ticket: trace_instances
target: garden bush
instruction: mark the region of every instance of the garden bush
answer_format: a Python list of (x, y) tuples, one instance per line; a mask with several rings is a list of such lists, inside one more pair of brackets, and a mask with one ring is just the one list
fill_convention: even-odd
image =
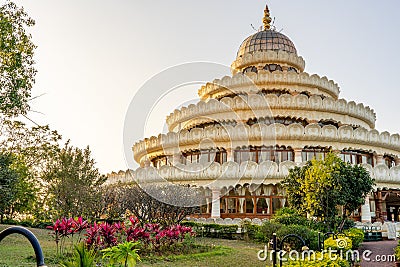
[(351, 249), (352, 249), (353, 246), (352, 241), (350, 238), (343, 236), (338, 236), (340, 237), (336, 238), (335, 239), (331, 237), (325, 240), (324, 243), (324, 250), (333, 250), (346, 252)]
[(294, 261), (288, 261), (285, 266), (292, 267), (328, 267), (326, 266), (333, 267), (351, 267), (350, 263), (346, 260), (339, 257), (334, 257), (330, 258), (328, 253), (324, 253), (323, 256), (320, 252), (315, 254), (315, 260), (314, 257), (307, 258), (306, 256), (305, 259), (301, 259)]
[(273, 235), (273, 233), (277, 233), (284, 225), (270, 221), (266, 221), (260, 226), (256, 226), (254, 230), (255, 232), (252, 236), (253, 239), (259, 242), (268, 243), (272, 239)]
[(400, 241), (399, 239), (398, 244), (394, 250), (394, 254), (396, 261), (400, 261)]
[[(308, 247), (312, 250), (318, 250), (318, 232), (310, 229), (308, 227), (300, 225), (288, 225), (290, 226), (281, 227), (277, 232), (276, 231), (278, 240), (281, 240), (287, 235), (293, 234), (298, 236), (302, 238), (305, 242)], [(296, 239), (290, 239), (289, 241), (292, 249), (300, 250), (302, 248), (302, 244)]]
[(352, 249), (355, 250), (359, 248), (364, 239), (364, 232), (360, 229), (355, 228), (351, 228), (346, 230), (345, 229), (344, 234), (345, 236), (351, 239), (352, 243)]
[(118, 222), (111, 224), (106, 222), (89, 224), (81, 218), (76, 219), (70, 218), (64, 218), (55, 222), (50, 228), (53, 232), (49, 233), (53, 236), (57, 246), (57, 250), (61, 253), (65, 253), (64, 246), (65, 238), (73, 237), (70, 239), (74, 240), (73, 236), (77, 234), (79, 242), (82, 231), (85, 231), (84, 240), (87, 248), (97, 251), (116, 246), (125, 242), (139, 242), (141, 255), (145, 255), (153, 253), (162, 254), (165, 252), (173, 252), (177, 243), (181, 243), (189, 236), (194, 236), (193, 228), (180, 225), (175, 225), (163, 227), (158, 224), (149, 224), (141, 225), (139, 221), (132, 216), (127, 224)]
[(271, 221), (285, 225), (300, 225), (307, 226), (309, 225), (309, 221), (305, 217), (301, 215), (295, 210), (288, 208), (282, 208), (276, 212)]
[[(336, 216), (334, 222), (335, 227), (333, 230), (326, 222), (308, 219), (304, 216), (300, 214), (295, 210), (290, 208), (285, 207), (277, 211), (274, 215), (271, 221), (285, 225), (301, 225), (306, 226), (316, 231), (324, 233), (329, 232), (336, 231), (337, 229), (343, 221), (343, 217), (339, 216)], [(343, 226), (343, 229), (348, 229), (353, 228), (355, 224), (353, 220), (349, 219), (345, 219)]]
[(223, 225), (212, 223), (207, 223), (187, 222), (183, 222), (180, 224), (192, 228), (195, 233), (199, 236), (205, 237), (218, 238), (232, 239), (234, 234), (238, 232), (238, 225)]

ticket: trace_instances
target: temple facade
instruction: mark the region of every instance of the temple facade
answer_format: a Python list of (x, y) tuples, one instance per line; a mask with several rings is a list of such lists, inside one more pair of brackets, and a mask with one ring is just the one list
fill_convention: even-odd
[[(273, 28), (268, 7), (264, 10), (263, 29), (244, 40), (231, 67), (232, 75), (207, 83), (198, 90), (199, 102), (173, 111), (166, 119), (169, 129), (169, 133), (144, 139), (133, 145), (134, 158), (141, 167), (131, 172), (133, 179), (147, 182), (163, 180), (176, 184), (201, 188), (206, 200), (198, 216), (218, 218), (268, 218), (277, 210), (286, 205), (285, 193), (279, 183), (291, 167), (302, 165), (313, 158), (321, 159), (330, 151), (337, 153), (344, 161), (365, 166), (376, 181), (375, 188), (362, 207), (353, 213), (356, 219), (365, 221), (378, 220), (400, 221), (400, 135), (386, 132), (378, 132), (375, 128), (376, 115), (369, 106), (339, 98), (339, 86), (333, 81), (315, 74), (305, 73), (305, 60), (300, 56), (294, 44), (288, 37)], [(119, 179), (130, 180), (126, 173), (113, 174), (112, 182)]]

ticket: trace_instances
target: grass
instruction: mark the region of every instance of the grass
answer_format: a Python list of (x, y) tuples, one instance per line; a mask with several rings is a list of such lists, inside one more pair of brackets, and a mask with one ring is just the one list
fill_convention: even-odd
[[(7, 237), (1, 241), (0, 246), (0, 267), (17, 267), (36, 266), (36, 260), (35, 256), (34, 251), (28, 240), (24, 237), (18, 234), (14, 234)], [(33, 233), (38, 238), (44, 254), (46, 263), (48, 267), (58, 266), (57, 261), (56, 249), (55, 244), (50, 235), (48, 230), (40, 229), (33, 229), (29, 228)], [(0, 225), (0, 232), (10, 226)]]
[[(174, 266), (179, 267), (187, 266), (198, 267), (240, 266), (252, 266), (256, 267), (266, 266), (266, 262), (262, 262), (257, 259), (257, 252), (263, 248), (263, 245), (250, 242), (231, 240), (204, 238), (196, 238), (196, 244), (205, 245), (211, 245), (215, 248), (208, 252), (185, 255), (178, 255), (163, 257), (153, 257), (138, 264), (138, 267)], [(14, 235), (7, 236), (0, 244), (0, 267), (18, 267), (37, 266), (33, 249), (27, 239), (19, 235)], [(29, 228), (38, 238), (43, 250), (45, 258), (45, 263), (50, 267), (58, 267), (58, 263), (60, 259), (57, 258), (55, 243), (50, 235), (48, 230), (40, 229), (33, 229)], [(10, 226), (0, 225), (0, 231)], [(66, 242), (67, 248), (71, 243)]]
[(234, 240), (215, 239), (207, 238), (197, 238), (195, 242), (206, 245), (216, 245), (215, 249), (209, 252), (197, 254), (173, 256), (162, 258), (157, 258), (155, 262), (144, 261), (137, 266), (156, 267), (157, 266), (174, 267), (183, 267), (187, 266), (198, 267), (222, 267), (226, 266), (245, 267), (252, 266), (256, 267), (261, 266), (265, 267), (267, 263), (257, 260), (257, 252), (263, 248), (263, 245), (257, 244), (250, 242)]

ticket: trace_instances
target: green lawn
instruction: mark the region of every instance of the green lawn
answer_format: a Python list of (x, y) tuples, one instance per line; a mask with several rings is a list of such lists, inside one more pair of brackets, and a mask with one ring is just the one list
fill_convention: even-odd
[[(150, 260), (146, 260), (137, 266), (172, 266), (181, 267), (185, 266), (198, 267), (202, 266), (206, 267), (233, 266), (252, 266), (256, 267), (261, 266), (266, 266), (266, 262), (260, 262), (257, 258), (257, 252), (261, 249), (263, 249), (263, 245), (242, 241), (204, 238), (196, 238), (196, 242), (200, 244), (214, 245), (218, 248), (210, 252), (200, 254), (184, 255), (170, 257), (165, 259), (157, 258)], [(0, 267), (15, 267), (36, 266), (34, 252), (27, 239), (18, 235), (11, 235), (4, 239), (0, 244)], [(40, 229), (30, 229), (38, 238), (42, 247), (45, 257), (45, 262), (49, 267), (58, 266), (58, 260), (56, 256), (56, 247), (54, 242), (49, 234), (49, 231)], [(9, 226), (0, 225), (0, 231)]]

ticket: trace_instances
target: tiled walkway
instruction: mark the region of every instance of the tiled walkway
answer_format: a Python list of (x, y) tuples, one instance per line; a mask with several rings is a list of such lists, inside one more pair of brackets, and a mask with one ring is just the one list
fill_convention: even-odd
[(394, 261), (390, 262), (378, 262), (382, 259), (386, 258), (387, 260), (388, 256), (390, 256), (394, 255), (394, 249), (399, 241), (395, 241), (391, 240), (389, 241), (367, 242), (363, 243), (360, 249), (359, 248), (360, 253), (360, 257), (362, 257), (364, 251), (368, 250), (372, 252), (369, 257), (371, 261), (362, 260), (361, 265), (363, 267), (394, 267), (395, 265)]

